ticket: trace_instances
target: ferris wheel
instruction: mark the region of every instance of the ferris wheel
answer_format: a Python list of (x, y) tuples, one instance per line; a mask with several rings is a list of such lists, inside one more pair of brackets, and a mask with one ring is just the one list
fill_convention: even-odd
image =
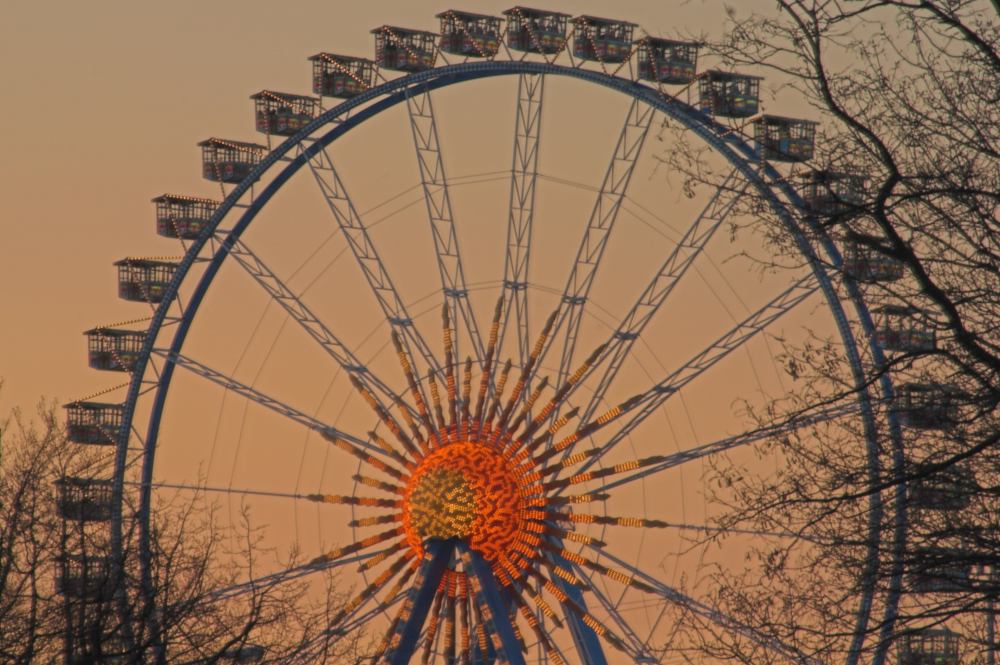
[[(748, 454), (777, 435), (845, 421), (860, 433), (868, 463), (857, 471), (870, 479), (902, 458), (881, 452), (879, 406), (893, 395), (887, 379), (866, 388), (867, 363), (880, 361), (884, 349), (932, 342), (898, 306), (874, 322), (859, 284), (900, 279), (899, 268), (849, 246), (845, 257), (816, 221), (850, 206), (861, 184), (852, 176), (812, 168), (815, 122), (762, 112), (759, 76), (697, 67), (698, 44), (643, 35), (632, 22), (514, 7), (498, 17), (455, 11), (440, 13), (440, 33), (385, 25), (374, 30), (375, 59), (322, 52), (311, 57), (313, 96), (264, 90), (251, 96), (260, 143), (217, 138), (202, 140), (202, 176), (220, 187), (219, 198), (165, 194), (156, 198), (156, 232), (181, 244), (180, 259), (130, 258), (117, 262), (121, 298), (150, 304), (151, 319), (88, 330), (90, 365), (130, 375), (123, 402), (84, 399), (67, 405), (71, 440), (115, 450), (111, 478), (67, 480), (63, 502), (77, 518), (109, 529), (107, 557), (67, 558), (66, 581), (112, 569), (134, 536), (144, 578), (151, 573), (150, 538), (162, 494), (219, 496), (232, 514), (247, 506), (268, 525), (266, 552), (295, 547), (306, 555), (291, 563), (275, 554), (268, 570), (212, 593), (224, 600), (335, 570), (349, 597), (327, 626), (329, 635), (363, 630), (384, 662), (666, 662), (673, 658), (679, 626), (692, 617), (800, 663), (813, 657), (723, 610), (706, 590), (706, 571), (737, 564), (763, 542), (809, 541), (790, 532), (716, 525), (709, 492), (698, 491), (715, 456)], [(850, 401), (760, 423), (745, 413), (795, 392), (795, 380), (776, 371), (777, 343), (801, 341), (824, 325), (834, 337), (846, 371), (860, 387)], [(892, 626), (902, 571), (877, 585), (891, 508), (877, 491), (868, 500), (863, 555), (841, 653), (849, 665), (872, 647), (876, 665), (887, 657), (875, 626)], [(683, 194), (655, 157), (664, 126), (684, 133), (721, 177), (717, 186)], [(771, 250), (744, 220), (749, 199), (761, 202), (798, 260), (798, 267), (757, 272), (734, 258)], [(773, 458), (748, 462), (756, 472), (781, 477)], [(901, 425), (891, 416), (888, 428), (898, 454)], [(713, 555), (696, 542), (724, 543)], [(80, 584), (79, 597), (102, 590)]]

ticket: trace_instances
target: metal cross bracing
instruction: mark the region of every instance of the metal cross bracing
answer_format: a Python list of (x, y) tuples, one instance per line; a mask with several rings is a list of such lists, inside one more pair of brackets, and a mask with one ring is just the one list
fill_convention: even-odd
[(472, 347), (472, 355), (481, 366), (485, 358), (483, 343), (469, 297), (455, 226), (447, 179), (442, 158), (437, 126), (430, 92), (417, 85), (406, 90), (406, 101), (427, 211), (444, 296), (451, 309), (451, 319), (456, 323), (456, 333), (452, 341), (454, 358), (461, 359), (459, 352), (460, 333), (458, 329), (459, 321), (463, 322)]
[(265, 394), (248, 385), (241, 382), (198, 361), (181, 354), (171, 354), (165, 349), (153, 349), (153, 353), (171, 361), (173, 365), (181, 367), (198, 375), (238, 395), (251, 400), (275, 412), (328, 437), (344, 440), (380, 456), (385, 456), (385, 452), (368, 441), (343, 432), (316, 419), (295, 408)]
[(538, 161), (544, 87), (544, 74), (519, 74), (509, 201), (509, 211), (503, 284), (504, 294), (503, 317), (496, 347), (502, 349), (504, 337), (512, 314), (517, 331), (517, 355), (521, 368), (526, 364), (530, 351), (528, 300), (528, 283)]
[(414, 356), (418, 354), (429, 370), (443, 376), (435, 355), (417, 329), (377, 250), (326, 149), (318, 150), (306, 161), (329, 207), (384, 314), (392, 329), (398, 333), (412, 366), (417, 367)]
[(595, 389), (581, 415), (581, 422), (589, 422), (618, 373), (636, 341), (641, 335), (647, 324), (657, 312), (735, 206), (740, 197), (749, 185), (736, 171), (732, 171), (715, 192), (702, 212), (698, 215), (629, 311), (607, 341), (602, 356), (580, 380), (579, 385), (602, 364), (606, 363)]
[(760, 308), (655, 385), (630, 399), (628, 409), (633, 414), (600, 447), (597, 453), (578, 468), (574, 473), (584, 473), (658, 409), (673, 395), (713, 366), (805, 300), (820, 288), (814, 275), (810, 273), (797, 281), (776, 297)]
[[(497, 339), (497, 349), (503, 349), (504, 338), (512, 316), (516, 331), (516, 357), (521, 368), (528, 362), (531, 348), (528, 301), (529, 297), (528, 284), (540, 141), (545, 78), (542, 74), (522, 74), (518, 75), (518, 82), (508, 209), (508, 221), (504, 269), (502, 317)], [(536, 611), (536, 620), (544, 626), (547, 618), (539, 607)], [(541, 662), (548, 662), (544, 647), (538, 644), (538, 656)]]
[[(238, 239), (229, 245), (229, 253), (268, 294), (275, 301), (333, 358), (342, 369), (357, 380), (376, 396), (380, 394), (388, 400), (388, 404), (404, 404), (413, 414), (417, 413), (362, 362), (355, 355), (304, 303), (242, 240)], [(382, 402), (382, 406), (387, 407), (386, 403)]]
[[(608, 166), (559, 305), (559, 313), (546, 349), (542, 351), (541, 362), (560, 329), (564, 326), (562, 349), (556, 384), (562, 386), (570, 371), (585, 305), (632, 175), (654, 115), (655, 109), (637, 99), (633, 99), (618, 138), (612, 158)], [(558, 413), (553, 412), (552, 417), (557, 417)]]

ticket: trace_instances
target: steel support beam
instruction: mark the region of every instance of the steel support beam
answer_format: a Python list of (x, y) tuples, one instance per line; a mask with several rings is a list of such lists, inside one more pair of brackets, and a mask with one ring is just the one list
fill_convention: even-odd
[(582, 567), (574, 564), (572, 568), (577, 576), (586, 581), (589, 586), (588, 592), (593, 596), (609, 618), (617, 627), (617, 631), (621, 638), (627, 652), (634, 663), (654, 663), (658, 662), (654, 655), (649, 649), (648, 643), (640, 637), (621, 614), (616, 605), (602, 590), (603, 585), (596, 580), (594, 576)]
[[(580, 658), (587, 665), (608, 665), (600, 640), (596, 634), (568, 604), (562, 603), (563, 615)], [(582, 591), (576, 586), (557, 576), (552, 576), (554, 583), (578, 607), (586, 610), (586, 603)], [(553, 564), (568, 570), (572, 568), (570, 564), (557, 554), (552, 554)], [(559, 542), (558, 547), (562, 548)]]
[(407, 596), (402, 612), (405, 620), (394, 636), (385, 660), (392, 665), (408, 665), (415, 650), (433, 601), (455, 549), (455, 540), (430, 540), (425, 543), (425, 557)]
[(365, 440), (332, 427), (293, 407), (284, 403), (198, 361), (180, 354), (173, 354), (161, 349), (154, 349), (153, 353), (169, 359), (172, 363), (204, 378), (221, 387), (245, 398), (253, 401), (276, 413), (322, 434), (342, 439), (362, 448), (373, 454), (385, 458), (385, 453), (381, 449)]
[[(646, 326), (660, 308), (731, 211), (748, 184), (740, 179), (737, 172), (733, 171), (716, 191), (706, 206), (690, 226), (609, 339), (601, 361), (607, 363), (594, 392), (580, 418), (580, 422), (589, 422), (618, 373), (637, 339), (641, 336)], [(599, 366), (596, 362), (594, 367), (583, 377), (578, 385), (583, 384), (588, 376)]]
[[(618, 138), (612, 158), (608, 166), (563, 293), (558, 316), (547, 346), (551, 346), (559, 331), (563, 331), (563, 341), (556, 386), (562, 386), (570, 372), (585, 305), (640, 154), (654, 114), (654, 108), (637, 99), (633, 99)], [(540, 358), (545, 358), (546, 349)], [(553, 411), (552, 419), (558, 415)]]
[(634, 577), (652, 588), (657, 596), (673, 604), (686, 609), (733, 633), (741, 635), (761, 646), (771, 650), (792, 662), (802, 665), (828, 665), (822, 661), (801, 651), (795, 647), (788, 646), (748, 625), (667, 585), (616, 556), (602, 549), (586, 545), (596, 556), (604, 557)]
[[(389, 401), (379, 400), (382, 406), (387, 408), (400, 399), (399, 394), (394, 391), (369, 369), (305, 304), (242, 240), (237, 240), (228, 245), (230, 254), (287, 314), (299, 324), (301, 328), (323, 348), (343, 370), (356, 379), (377, 397), (380, 395)], [(225, 237), (219, 237), (220, 242), (225, 243)], [(407, 404), (412, 414), (416, 412)]]
[(628, 475), (615, 478), (591, 489), (590, 492), (604, 492), (680, 465), (764, 440), (784, 433), (830, 421), (849, 415), (856, 415), (861, 411), (856, 403), (842, 406), (838, 406), (808, 414), (796, 415), (777, 423), (766, 425), (756, 429), (667, 455), (662, 462), (645, 467)]
[(509, 201), (509, 209), (503, 287), (504, 304), (502, 321), (498, 336), (497, 348), (501, 350), (509, 321), (513, 315), (517, 333), (517, 357), (522, 368), (526, 363), (531, 349), (528, 306), (528, 282), (541, 123), (541, 119), (545, 76), (540, 74), (519, 74)]
[(451, 316), (456, 333), (453, 337), (454, 356), (457, 363), (462, 357), (459, 353), (459, 321), (463, 322), (472, 346), (472, 354), (481, 365), (485, 357), (484, 346), (469, 298), (454, 220), (447, 180), (442, 158), (437, 126), (430, 92), (416, 85), (406, 91), (406, 101), (426, 205), (443, 292), (451, 311)]
[(441, 369), (434, 354), (417, 329), (375, 246), (326, 149), (318, 150), (309, 156), (309, 150), (299, 147), (303, 156), (308, 155), (307, 163), (335, 220), (342, 231), (349, 246), (386, 318), (392, 329), (398, 333), (412, 365), (419, 374), (418, 366), (414, 361), (416, 356), (420, 357), (428, 368), (438, 373)]
[(476, 552), (459, 543), (459, 548), (464, 563), (483, 606), (483, 614), (487, 624), (487, 631), (493, 635), (496, 649), (500, 658), (510, 665), (526, 665), (520, 642), (515, 633), (509, 617), (509, 605), (503, 598), (494, 578), (490, 565)]

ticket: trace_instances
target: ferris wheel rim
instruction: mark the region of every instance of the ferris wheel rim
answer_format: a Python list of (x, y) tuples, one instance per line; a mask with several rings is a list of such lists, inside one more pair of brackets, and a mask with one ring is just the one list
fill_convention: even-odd
[[(682, 123), (731, 164), (763, 195), (798, 243), (824, 293), (827, 307), (831, 309), (845, 347), (856, 355), (859, 344), (849, 326), (831, 280), (789, 208), (803, 204), (793, 187), (767, 162), (758, 172), (759, 157), (746, 141), (723, 128), (711, 116), (675, 98), (665, 97), (656, 89), (633, 80), (595, 71), (547, 62), (495, 61), (446, 65), (394, 79), (328, 109), (298, 133), (274, 148), (226, 197), (196, 241), (189, 248), (152, 319), (129, 386), (115, 460), (112, 541), (113, 555), (119, 557), (122, 545), (124, 477), (133, 418), (149, 360), (172, 303), (192, 264), (209, 240), (255, 182), (282, 161), (288, 162), (246, 207), (200, 277), (179, 321), (158, 380), (143, 445), (139, 516), (141, 541), (148, 542), (153, 467), (160, 421), (175, 365), (175, 355), (180, 351), (203, 298), (227, 255), (233, 239), (238, 239), (271, 198), (315, 154), (365, 121), (406, 100), (410, 90), (428, 91), (468, 81), (517, 74), (536, 74), (564, 76), (600, 85), (644, 103)], [(870, 334), (873, 325), (862, 294), (855, 285), (847, 284), (863, 331)], [(874, 579), (865, 591), (857, 612), (859, 624), (854, 635), (864, 637), (874, 593)], [(818, 241), (834, 267), (840, 267), (840, 253), (831, 239), (823, 233)], [(873, 419), (868, 392), (859, 392), (863, 420)], [(872, 540), (869, 533), (869, 563), (877, 566), (878, 539)], [(897, 503), (896, 527), (905, 529), (905, 505)], [(150, 568), (146, 549), (140, 545), (140, 558), (144, 574)], [(881, 388), (886, 399), (893, 393), (888, 377), (883, 375)], [(873, 512), (881, 511), (881, 493), (871, 494)], [(876, 361), (881, 357), (881, 348), (871, 340), (872, 354)], [(899, 439), (899, 427), (890, 413), (893, 439)], [(333, 127), (317, 139), (311, 137), (316, 131), (335, 122)], [(896, 601), (890, 596), (885, 612), (889, 616)], [(851, 358), (852, 370), (861, 371), (860, 360)], [(869, 453), (876, 448), (876, 442), (867, 438)], [(286, 156), (297, 147), (301, 149), (295, 157)], [(894, 450), (894, 465), (902, 463)], [(849, 665), (857, 661), (857, 656), (848, 659)], [(769, 185), (761, 174), (773, 181)], [(892, 579), (898, 583), (901, 573)]]

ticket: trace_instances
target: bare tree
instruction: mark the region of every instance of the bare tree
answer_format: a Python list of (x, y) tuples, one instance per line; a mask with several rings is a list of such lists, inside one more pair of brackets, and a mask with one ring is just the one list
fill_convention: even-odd
[[(230, 531), (220, 528), (215, 507), (203, 496), (174, 497), (158, 508), (152, 543), (152, 605), (140, 590), (137, 559), (129, 546), (118, 564), (111, 555), (107, 535), (107, 453), (69, 441), (52, 404), (41, 404), (37, 426), (16, 411), (2, 422), (2, 456), (0, 460), (0, 662), (130, 663), (165, 662), (175, 663), (296, 662), (307, 652), (311, 662), (358, 662), (363, 635), (343, 636), (327, 630), (331, 620), (343, 604), (333, 576), (320, 570), (314, 573), (319, 589), (297, 582), (246, 584), (254, 578), (261, 533), (248, 510), (243, 512), (235, 548)], [(135, 542), (128, 524), (124, 542)], [(294, 552), (288, 565), (295, 567)]]
[[(59, 452), (54, 421), (44, 418), (42, 432), (29, 425), (20, 412), (15, 411), (0, 423), (0, 589), (0, 661), (14, 663), (27, 663), (52, 657), (60, 652), (63, 638), (60, 622), (53, 611), (52, 553), (58, 550), (59, 523), (54, 514), (51, 487), (57, 476), (53, 459)], [(52, 411), (42, 410), (42, 415), (47, 417)]]
[[(919, 635), (945, 627), (963, 633), (967, 659), (993, 661), (992, 622), (1000, 561), (1000, 451), (1000, 335), (1000, 5), (963, 0), (777, 0), (777, 14), (747, 16), (730, 9), (725, 37), (708, 47), (728, 67), (765, 76), (778, 100), (804, 100), (820, 124), (813, 159), (781, 171), (803, 196), (796, 213), (815, 241), (833, 240), (845, 259), (825, 255), (844, 296), (858, 288), (876, 315), (875, 331), (887, 353), (864, 349), (866, 374), (860, 381), (846, 370), (836, 341), (822, 337), (784, 351), (781, 362), (802, 390), (754, 417), (764, 425), (841, 400), (891, 377), (892, 386), (876, 404), (879, 446), (878, 474), (868, 475), (861, 427), (850, 420), (797, 429), (767, 441), (761, 451), (782, 458), (784, 471), (763, 481), (750, 465), (719, 459), (710, 473), (719, 490), (715, 498), (728, 507), (721, 526), (787, 531), (812, 544), (804, 549), (785, 543), (762, 545), (743, 571), (715, 575), (717, 606), (783, 644), (832, 661), (851, 653), (857, 597), (866, 566), (868, 528), (875, 509), (880, 537), (877, 566), (871, 569), (880, 597), (899, 604), (898, 614), (876, 606), (867, 627), (866, 655), (884, 657), (894, 645), (904, 662)], [(740, 204), (752, 223), (733, 231), (765, 234), (775, 254), (757, 262), (760, 269), (777, 270), (802, 262), (769, 208), (751, 195)], [(775, 651), (699, 624), (694, 637), (712, 656), (766, 663)], [(665, 153), (664, 160), (686, 175), (686, 188), (723, 183), (704, 154), (686, 148)], [(731, 126), (754, 141), (752, 126), (760, 117)], [(681, 131), (666, 132), (679, 145), (689, 141)], [(854, 321), (860, 340), (868, 339), (862, 321)]]

